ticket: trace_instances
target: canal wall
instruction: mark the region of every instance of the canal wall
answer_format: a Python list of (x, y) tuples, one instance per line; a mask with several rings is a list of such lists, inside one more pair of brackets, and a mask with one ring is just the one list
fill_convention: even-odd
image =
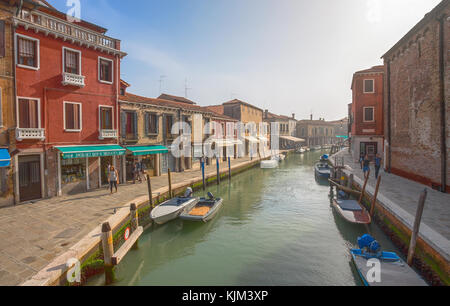
[[(421, 224), (421, 231), (426, 233), (427, 239), (421, 234), (418, 239), (413, 264), (416, 269), (427, 282), (435, 286), (450, 285), (450, 268), (448, 255), (440, 242), (443, 240), (441, 236), (424, 224)], [(408, 251), (412, 234), (413, 223), (410, 214), (400, 208), (393, 199), (390, 199), (383, 195), (379, 194), (378, 195), (373, 219), (377, 224), (392, 241), (405, 257), (408, 255)], [(374, 197), (375, 190), (372, 186), (367, 186), (363, 203), (366, 208), (370, 210)], [(364, 184), (362, 179), (355, 175), (352, 188), (361, 192)], [(345, 184), (347, 184), (352, 171), (348, 169), (343, 169), (343, 175), (346, 180)], [(330, 162), (334, 167), (335, 161), (334, 156), (330, 156)]]
[[(81, 285), (85, 283), (90, 277), (104, 272), (103, 253), (101, 239), (102, 225), (99, 225), (80, 241), (66, 252), (57, 258), (46, 267), (35, 275), (29, 280), (22, 284), (22, 286), (56, 286)], [(121, 205), (117, 208), (115, 214), (104, 221), (109, 223), (113, 232), (113, 236), (114, 250), (118, 250), (125, 241), (123, 237), (126, 228), (130, 226), (130, 207), (132, 203), (137, 205), (139, 217), (139, 225), (147, 229), (152, 225), (150, 214), (151, 210), (157, 205), (165, 201), (169, 198), (169, 188), (165, 187), (154, 191), (152, 196), (154, 204), (152, 208), (148, 196), (142, 196)], [(182, 195), (188, 187), (198, 190), (202, 188), (203, 177), (199, 175), (200, 176), (172, 185), (173, 196)], [(232, 166), (231, 173), (231, 177), (259, 165), (262, 160), (270, 159), (268, 158), (259, 158)], [(67, 280), (67, 273), (70, 273), (76, 264), (72, 262), (68, 265), (71, 259), (76, 259), (79, 261), (81, 270), (81, 283), (69, 284)], [(217, 174), (210, 174), (205, 175), (207, 185), (217, 184)], [(219, 173), (221, 181), (227, 179), (229, 175), (229, 169), (227, 167), (221, 169)]]

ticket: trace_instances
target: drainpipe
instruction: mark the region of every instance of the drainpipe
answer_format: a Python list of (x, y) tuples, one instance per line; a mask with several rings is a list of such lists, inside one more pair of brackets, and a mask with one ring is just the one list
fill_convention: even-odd
[[(16, 50), (15, 45), (16, 27), (13, 20), (11, 24), (12, 32), (11, 30), (12, 38), (12, 54), (13, 76), (14, 80), (13, 84), (14, 88), (14, 95), (13, 104), (14, 102), (13, 112), (14, 116), (13, 117), (15, 122), (14, 127), (14, 131), (13, 135), (14, 139), (15, 149), (17, 148), (17, 140), (15, 134), (18, 126), (17, 117), (17, 107), (15, 107), (17, 103), (17, 84), (16, 75), (17, 71), (16, 62)], [(17, 205), (20, 203), (19, 179), (18, 175), (19, 175), (18, 162), (18, 158), (17, 154), (14, 158), (13, 174), (14, 188), (14, 204)], [(11, 137), (10, 140), (11, 142)]]
[(446, 194), (447, 178), (447, 155), (446, 132), (446, 110), (445, 87), (445, 58), (444, 60), (446, 50), (445, 49), (444, 33), (446, 16), (444, 14), (439, 20), (440, 25), (439, 34), (439, 63), (440, 85), (440, 99), (441, 127), (441, 191)]
[(391, 102), (391, 63), (389, 59), (387, 61), (387, 84), (386, 88), (387, 92), (387, 108), (388, 115), (387, 113), (388, 119), (387, 117), (388, 125), (387, 123), (388, 133), (388, 170), (387, 168), (388, 173), (391, 173), (392, 167), (392, 160), (391, 162), (392, 154), (392, 132), (391, 107), (392, 109)]

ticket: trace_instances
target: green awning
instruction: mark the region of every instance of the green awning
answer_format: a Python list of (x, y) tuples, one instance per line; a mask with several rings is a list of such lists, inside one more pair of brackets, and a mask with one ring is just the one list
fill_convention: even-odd
[(170, 151), (164, 146), (137, 146), (135, 147), (127, 147), (127, 150), (131, 152), (133, 156), (140, 156), (147, 155), (162, 154), (167, 153)]
[(63, 155), (63, 159), (72, 159), (77, 158), (96, 157), (119, 156), (125, 155), (126, 150), (118, 145), (101, 145), (97, 146), (81, 146), (59, 147), (55, 148), (60, 151)]

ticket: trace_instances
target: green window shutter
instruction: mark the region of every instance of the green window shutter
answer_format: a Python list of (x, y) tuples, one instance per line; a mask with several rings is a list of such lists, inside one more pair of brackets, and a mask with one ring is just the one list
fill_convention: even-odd
[(138, 119), (137, 114), (135, 111), (133, 114), (134, 121), (133, 119), (134, 123), (134, 134), (137, 139), (138, 133)]
[(149, 121), (150, 117), (149, 113), (145, 113), (145, 134), (148, 135), (149, 133)]
[(124, 138), (126, 137), (126, 125), (127, 121), (126, 114), (125, 112), (121, 112), (121, 128), (120, 126), (121, 133), (121, 137)]

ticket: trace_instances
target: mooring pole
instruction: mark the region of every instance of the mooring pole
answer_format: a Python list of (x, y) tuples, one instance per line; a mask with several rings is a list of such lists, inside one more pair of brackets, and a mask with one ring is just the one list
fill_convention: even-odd
[(362, 191), (359, 201), (359, 204), (363, 204), (362, 203), (364, 196), (366, 188), (370, 175), (370, 171), (369, 169), (367, 176), (366, 178), (365, 176), (365, 181)]
[(231, 180), (231, 159), (232, 158), (228, 157), (228, 161), (229, 175), (229, 180)]
[(172, 170), (168, 169), (168, 175), (169, 191), (169, 198), (172, 198), (173, 197), (172, 192), (172, 186), (171, 171)]
[(349, 178), (348, 185), (347, 187), (351, 189), (352, 187), (353, 189), (354, 175), (355, 174), (350, 174)]
[(153, 208), (153, 197), (151, 184), (151, 180), (149, 175), (147, 173), (147, 183), (149, 198), (149, 203), (151, 208)]
[(426, 188), (422, 193), (420, 197), (418, 208), (417, 210), (415, 222), (410, 244), (407, 261), (408, 265), (411, 266), (413, 265), (413, 260), (415, 252), (417, 241), (419, 234), (420, 226), (424, 208), (428, 192)]
[(219, 160), (216, 156), (217, 173), (217, 185), (221, 184), (220, 183), (220, 169)]
[(371, 207), (371, 209), (370, 213), (371, 217), (373, 217), (375, 212), (376, 203), (381, 181), (381, 174), (378, 178), (376, 187), (373, 201)]
[[(130, 213), (131, 221), (130, 219), (131, 227), (131, 233), (135, 232), (138, 228), (139, 224), (139, 220), (137, 207), (135, 203), (132, 203), (130, 206)], [(138, 247), (138, 239), (134, 245), (133, 244), (133, 249), (137, 249)]]
[(112, 262), (112, 258), (114, 253), (113, 240), (113, 236), (111, 227), (108, 221), (102, 225), (102, 243), (104, 258), (105, 281), (106, 285), (109, 285), (113, 283), (115, 279), (114, 274), (114, 267)]
[(203, 187), (204, 192), (206, 189), (206, 185), (205, 170), (205, 162), (203, 158), (202, 157), (201, 164), (202, 177)]

